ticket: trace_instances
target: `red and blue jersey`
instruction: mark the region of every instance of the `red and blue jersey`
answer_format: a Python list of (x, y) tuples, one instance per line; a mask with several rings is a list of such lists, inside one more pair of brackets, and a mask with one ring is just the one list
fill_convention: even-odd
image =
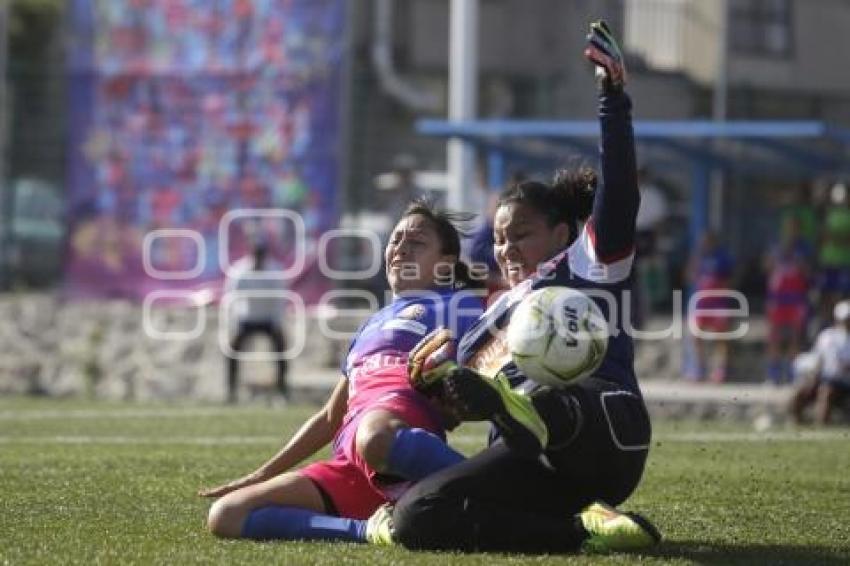
[(360, 328), (353, 339), (342, 370), (349, 382), (348, 409), (350, 414), (386, 395), (401, 389), (411, 389), (407, 377), (407, 365), (409, 353), (424, 336), (439, 327), (449, 328), (458, 339), (465, 334), (471, 325), (482, 314), (484, 305), (481, 291), (430, 290), (405, 294), (396, 298), (392, 303), (371, 316)]
[(729, 252), (723, 246), (718, 246), (708, 251), (704, 252), (699, 256), (697, 264), (695, 287), (699, 290), (709, 290), (728, 289), (734, 270), (734, 260)]
[(798, 305), (804, 305), (808, 304), (809, 278), (809, 267), (813, 256), (813, 252), (808, 242), (801, 238), (790, 243), (776, 248), (771, 255), (772, 267), (768, 276), (768, 303), (775, 306)]

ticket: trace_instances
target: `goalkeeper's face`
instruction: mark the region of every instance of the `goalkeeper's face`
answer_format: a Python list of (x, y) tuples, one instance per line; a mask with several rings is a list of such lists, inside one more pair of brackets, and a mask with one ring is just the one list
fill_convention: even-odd
[(442, 253), (443, 246), (436, 229), (430, 220), (422, 215), (414, 214), (401, 219), (393, 231), (385, 251), (386, 275), (391, 289), (396, 293), (407, 291), (424, 290), (433, 288), (440, 282), (446, 283), (447, 272), (451, 272), (458, 257)]
[(540, 263), (544, 262), (566, 246), (569, 241), (569, 227), (565, 222), (551, 226), (544, 214), (528, 204), (517, 202), (510, 202), (498, 207), (494, 220), (494, 255), (500, 267), (502, 275), (512, 288), (536, 271)]

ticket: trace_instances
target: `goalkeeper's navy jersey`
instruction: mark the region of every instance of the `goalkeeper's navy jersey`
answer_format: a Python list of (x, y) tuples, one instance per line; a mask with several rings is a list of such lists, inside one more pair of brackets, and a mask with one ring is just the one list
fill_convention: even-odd
[(492, 375), (499, 370), (506, 372), (515, 388), (526, 380), (510, 359), (504, 339), (504, 329), (516, 304), (533, 289), (551, 286), (567, 286), (587, 292), (601, 308), (612, 330), (605, 358), (594, 375), (617, 383), (640, 395), (634, 371), (632, 339), (623, 330), (625, 299), (624, 291), (630, 289), (632, 264), (634, 257), (635, 221), (639, 204), (630, 101), (625, 93), (603, 95), (600, 100), (601, 146), (601, 178), (595, 197), (591, 216), (572, 245), (540, 266), (536, 274), (501, 296), (476, 322), (460, 343), (458, 353), (459, 363)]

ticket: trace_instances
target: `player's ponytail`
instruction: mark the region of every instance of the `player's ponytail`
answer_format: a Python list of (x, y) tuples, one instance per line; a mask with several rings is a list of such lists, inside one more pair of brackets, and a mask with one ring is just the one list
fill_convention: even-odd
[(581, 167), (574, 169), (561, 169), (556, 172), (552, 184), (552, 190), (565, 202), (566, 206), (572, 213), (576, 220), (583, 222), (589, 217), (592, 209), (596, 187), (598, 182), (596, 171), (589, 167)]
[(563, 169), (556, 171), (551, 187), (553, 192), (560, 203), (559, 209), (564, 211), (564, 219), (570, 227), (570, 244), (578, 236), (578, 223), (586, 221), (591, 214), (595, 192), (597, 185), (597, 173), (591, 168), (582, 166), (577, 168)]

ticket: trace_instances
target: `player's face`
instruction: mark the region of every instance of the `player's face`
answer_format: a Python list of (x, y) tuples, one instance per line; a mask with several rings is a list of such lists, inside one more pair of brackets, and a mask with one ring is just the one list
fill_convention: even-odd
[(423, 215), (413, 215), (402, 218), (393, 231), (385, 251), (386, 275), (391, 288), (396, 293), (406, 291), (431, 289), (444, 270), (451, 269), (457, 257), (441, 253), (442, 246), (438, 235), (431, 222)]
[(534, 208), (524, 203), (511, 202), (498, 207), (494, 220), (494, 254), (504, 278), (512, 288), (536, 271), (539, 264), (548, 259), (565, 246), (569, 240), (569, 226), (563, 222), (553, 227), (549, 225), (545, 216)]

